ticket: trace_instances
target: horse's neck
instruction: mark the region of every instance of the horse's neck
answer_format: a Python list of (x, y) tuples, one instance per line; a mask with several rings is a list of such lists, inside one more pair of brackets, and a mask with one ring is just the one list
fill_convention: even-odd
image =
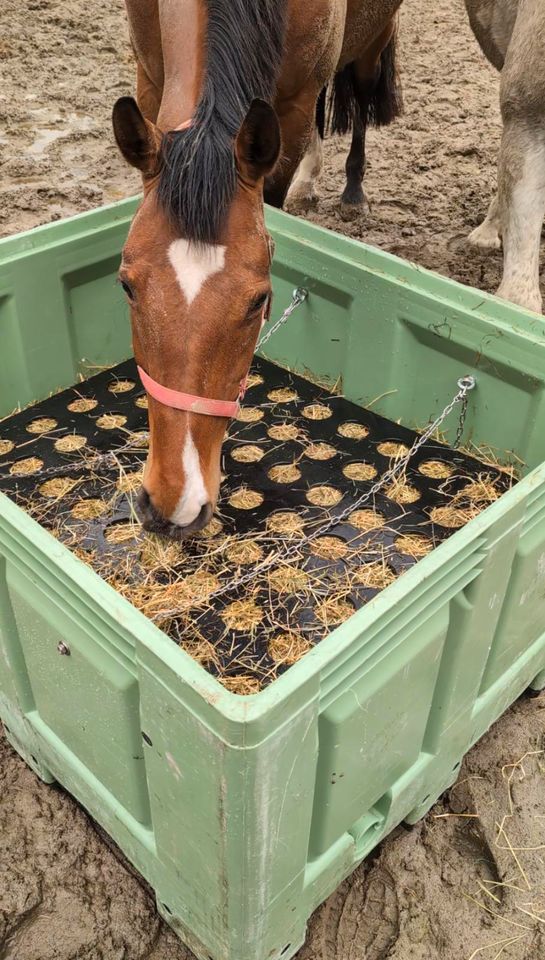
[(161, 35), (164, 69), (164, 88), (158, 120), (158, 127), (163, 130), (173, 129), (192, 116), (199, 98), (205, 59), (206, 35), (206, 5), (204, 0), (159, 0)]
[(206, 37), (206, 0), (126, 0), (131, 36), (140, 67), (159, 95), (160, 106), (157, 124), (161, 130), (173, 129), (193, 114), (200, 92), (205, 55)]

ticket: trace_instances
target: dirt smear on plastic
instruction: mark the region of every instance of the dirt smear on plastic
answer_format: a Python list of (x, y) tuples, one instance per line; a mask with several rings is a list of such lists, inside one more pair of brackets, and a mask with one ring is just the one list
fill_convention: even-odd
[[(539, 960), (545, 956), (545, 807), (544, 765), (545, 697), (521, 699), (465, 758), (456, 787), (414, 828), (400, 827), (314, 915), (300, 960), (489, 960)], [(501, 254), (486, 255), (467, 250), (464, 238), (483, 216), (495, 185), (499, 138), (498, 79), (480, 53), (466, 23), (460, 0), (407, 0), (402, 10), (400, 45), (407, 114), (394, 127), (369, 135), (366, 189), (372, 208), (369, 215), (349, 225), (340, 220), (336, 206), (342, 188), (346, 141), (327, 142), (325, 168), (319, 184), (320, 203), (309, 219), (379, 246), (466, 283), (492, 292), (500, 280)], [(122, 0), (95, 0), (91, 17), (85, 0), (3, 0), (0, 19), (0, 235), (7, 235), (130, 195), (139, 189), (138, 177), (119, 159), (110, 130), (111, 105), (119, 95), (133, 93), (134, 73)], [(0, 738), (0, 960), (189, 960), (190, 954), (158, 918), (151, 893), (72, 799), (58, 788), (44, 785)]]

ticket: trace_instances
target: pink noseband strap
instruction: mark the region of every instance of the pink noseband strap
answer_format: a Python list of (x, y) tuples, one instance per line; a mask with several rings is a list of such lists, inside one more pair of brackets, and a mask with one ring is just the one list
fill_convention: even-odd
[(234, 418), (238, 413), (246, 388), (246, 377), (240, 383), (238, 398), (234, 401), (215, 400), (201, 397), (177, 391), (166, 387), (153, 380), (139, 365), (138, 372), (143, 385), (149, 395), (162, 404), (172, 408), (193, 413), (224, 418)]

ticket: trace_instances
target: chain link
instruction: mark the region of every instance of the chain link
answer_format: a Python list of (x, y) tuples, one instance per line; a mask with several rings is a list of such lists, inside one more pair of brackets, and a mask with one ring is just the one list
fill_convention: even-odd
[(308, 291), (302, 287), (297, 287), (293, 292), (291, 302), (280, 317), (267, 331), (258, 342), (256, 349), (261, 349), (284, 323), (288, 320), (291, 315), (306, 299), (308, 295)]

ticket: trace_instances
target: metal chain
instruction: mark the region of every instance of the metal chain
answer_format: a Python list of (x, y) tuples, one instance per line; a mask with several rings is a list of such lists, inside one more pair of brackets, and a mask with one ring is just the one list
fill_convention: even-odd
[(267, 331), (259, 341), (256, 349), (261, 349), (276, 332), (289, 318), (296, 308), (302, 304), (306, 299), (308, 295), (308, 291), (302, 287), (298, 287), (293, 290), (291, 302), (280, 317)]
[(474, 388), (475, 384), (475, 379), (471, 376), (462, 377), (458, 382), (459, 389), (465, 388), (466, 392), (461, 401), (461, 409), (458, 427), (454, 444), (454, 449), (458, 449), (461, 441), (464, 429), (468, 406), (468, 392)]
[[(466, 376), (457, 381), (458, 391), (441, 413), (415, 441), (406, 455), (398, 459), (394, 463), (369, 490), (340, 513), (331, 517), (327, 522), (305, 537), (304, 541), (293, 544), (280, 554), (276, 552), (271, 554), (255, 566), (246, 574), (223, 585), (208, 596), (207, 600), (218, 598), (232, 592), (242, 586), (255, 580), (256, 576), (268, 569), (274, 563), (280, 561), (284, 563), (299, 558), (301, 547), (325, 534), (345, 521), (355, 510), (359, 509), (387, 485), (405, 471), (410, 461), (418, 451), (432, 436), (460, 402), (462, 407), (457, 436), (461, 436), (467, 410), (468, 393), (477, 385), (474, 376)], [(183, 611), (183, 607), (165, 611), (153, 619), (162, 619), (175, 616)]]
[[(140, 446), (133, 438), (114, 450), (102, 454), (98, 453), (87, 458), (68, 462), (58, 466), (40, 469), (31, 474), (0, 474), (0, 481), (16, 477), (27, 479), (34, 476), (38, 477), (64, 475), (73, 471), (93, 468), (106, 464), (117, 467), (117, 455), (146, 448), (149, 437), (149, 431), (139, 431), (142, 436), (142, 441), (146, 440)], [(144, 461), (137, 461), (140, 465)]]

